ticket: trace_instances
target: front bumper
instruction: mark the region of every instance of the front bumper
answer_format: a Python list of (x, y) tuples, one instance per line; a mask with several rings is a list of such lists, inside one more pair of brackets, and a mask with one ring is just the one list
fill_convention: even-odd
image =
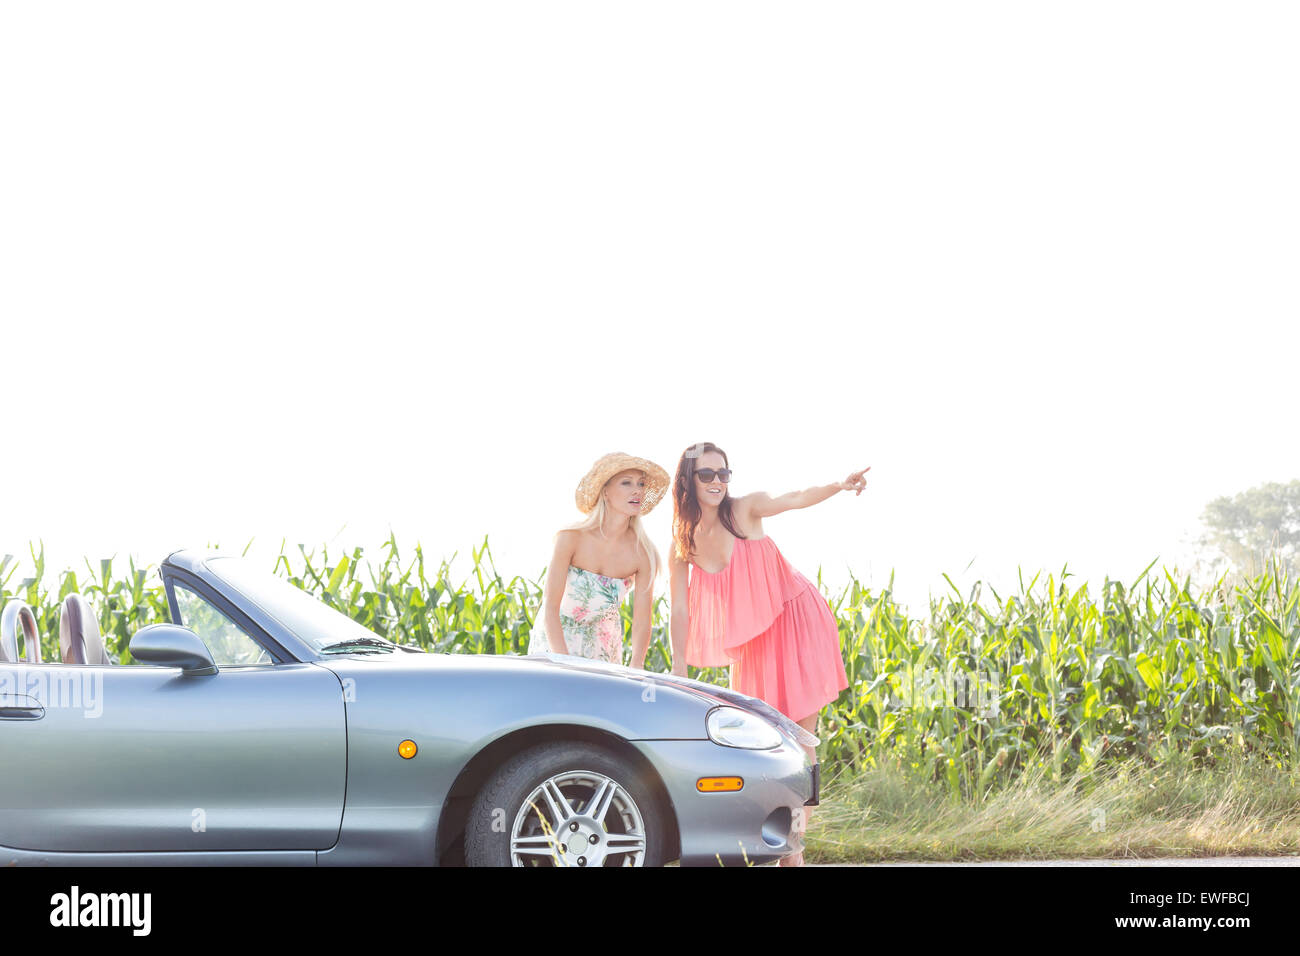
[[(818, 798), (818, 774), (801, 747), (788, 743), (772, 750), (746, 750), (722, 746), (708, 740), (645, 740), (632, 742), (652, 764), (665, 784), (677, 822), (681, 842), (680, 865), (740, 865), (766, 863), (803, 849), (804, 806)], [(744, 783), (739, 791), (702, 793), (695, 786), (700, 777), (740, 776)]]

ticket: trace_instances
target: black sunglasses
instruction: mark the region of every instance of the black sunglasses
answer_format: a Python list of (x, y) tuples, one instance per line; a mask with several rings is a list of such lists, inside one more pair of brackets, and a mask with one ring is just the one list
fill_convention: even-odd
[(713, 481), (715, 475), (721, 483), (728, 483), (732, 474), (731, 470), (727, 468), (718, 469), (704, 468), (700, 468), (695, 471), (695, 476), (700, 480), (706, 483)]

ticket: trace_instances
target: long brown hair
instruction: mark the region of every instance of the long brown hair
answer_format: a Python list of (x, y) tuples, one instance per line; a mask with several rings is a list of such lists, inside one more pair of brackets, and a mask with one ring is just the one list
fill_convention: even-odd
[[(701, 517), (701, 507), (698, 501), (695, 477), (698, 459), (705, 453), (716, 452), (723, 457), (725, 466), (729, 468), (729, 463), (726, 453), (713, 443), (704, 442), (692, 445), (683, 452), (678, 464), (673, 484), (673, 500), (674, 504), (673, 527), (674, 550), (680, 559), (688, 561), (694, 550), (694, 533)], [(733, 511), (733, 502), (729, 492), (719, 505), (719, 519), (728, 532), (738, 538), (746, 538), (736, 527)]]

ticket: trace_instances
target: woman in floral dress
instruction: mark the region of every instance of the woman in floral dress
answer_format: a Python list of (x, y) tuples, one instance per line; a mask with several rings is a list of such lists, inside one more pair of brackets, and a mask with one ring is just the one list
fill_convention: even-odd
[(649, 460), (613, 452), (598, 459), (579, 484), (574, 497), (580, 511), (588, 516), (583, 522), (558, 532), (545, 583), (542, 608), (530, 637), (529, 652), (567, 654), (620, 664), (624, 662), (621, 604), (629, 590), (634, 589), (631, 666), (642, 669), (649, 646), (653, 585), (660, 563), (659, 554), (642, 527), (640, 517), (650, 511), (666, 494), (670, 481), (666, 471)]

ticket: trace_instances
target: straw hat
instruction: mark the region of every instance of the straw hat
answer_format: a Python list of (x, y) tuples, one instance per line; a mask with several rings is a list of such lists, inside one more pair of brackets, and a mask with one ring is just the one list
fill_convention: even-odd
[(617, 452), (605, 455), (598, 459), (580, 482), (575, 493), (575, 501), (581, 513), (588, 514), (595, 508), (600, 494), (608, 480), (623, 471), (631, 469), (644, 472), (647, 480), (647, 486), (643, 494), (640, 514), (645, 515), (663, 498), (670, 485), (670, 478), (662, 467), (646, 459)]

